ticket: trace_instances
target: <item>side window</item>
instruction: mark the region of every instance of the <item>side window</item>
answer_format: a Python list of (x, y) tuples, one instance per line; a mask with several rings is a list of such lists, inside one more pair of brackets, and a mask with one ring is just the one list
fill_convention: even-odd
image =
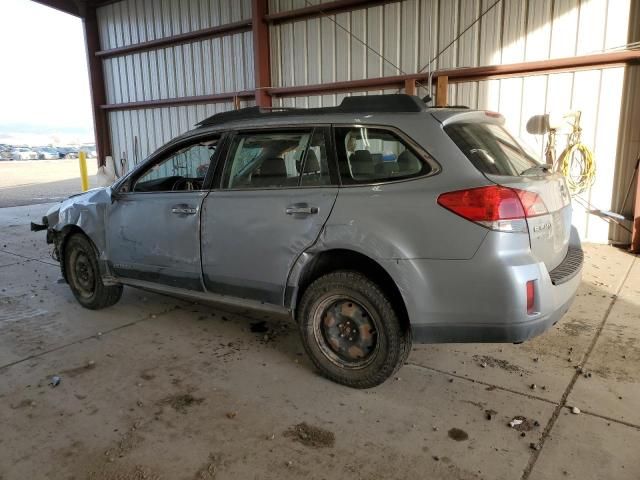
[(331, 184), (324, 133), (319, 129), (315, 130), (305, 156), (302, 171), (300, 186), (322, 186)]
[(250, 189), (280, 187), (298, 187), (303, 163), (312, 135), (312, 131), (263, 131), (265, 132), (241, 133), (235, 136), (223, 178), (223, 188), (234, 189)]
[(202, 190), (205, 178), (216, 149), (218, 139), (212, 139), (182, 148), (165, 159), (153, 165), (137, 179), (132, 189), (135, 192), (157, 192), (195, 190)]
[(392, 132), (383, 129), (360, 127), (348, 127), (346, 128), (336, 128), (336, 142), (340, 163), (340, 175), (343, 184), (365, 184), (423, 175), (431, 171), (430, 165), (409, 148), (405, 142)]

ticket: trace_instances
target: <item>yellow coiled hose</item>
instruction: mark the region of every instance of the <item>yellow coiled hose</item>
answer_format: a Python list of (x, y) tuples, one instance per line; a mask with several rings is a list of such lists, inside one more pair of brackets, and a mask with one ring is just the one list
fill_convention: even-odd
[(584, 143), (576, 143), (567, 147), (562, 153), (559, 160), (559, 170), (565, 177), (572, 196), (578, 194), (584, 191), (594, 183), (596, 170), (593, 152)]

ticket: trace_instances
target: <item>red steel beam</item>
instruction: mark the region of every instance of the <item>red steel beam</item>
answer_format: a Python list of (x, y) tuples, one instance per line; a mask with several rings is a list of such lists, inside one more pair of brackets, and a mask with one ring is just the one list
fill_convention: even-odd
[(177, 106), (183, 106), (187, 105), (226, 102), (236, 102), (236, 99), (247, 99), (255, 97), (255, 91), (239, 91), (237, 92), (231, 92), (208, 95), (180, 97), (173, 98), (134, 102), (111, 104), (101, 103), (99, 108), (104, 111), (131, 110), (150, 108)]
[[(640, 60), (640, 50), (625, 50), (623, 51), (539, 61), (500, 65), (434, 71), (433, 78), (437, 80), (438, 76), (447, 76), (449, 83), (459, 83), (497, 78), (505, 78), (515, 76), (527, 76), (597, 68), (607, 68), (619, 66), (632, 62)], [(411, 80), (423, 83), (428, 81), (428, 72), (421, 73), (337, 82), (289, 87), (276, 87), (268, 89), (272, 96), (298, 96), (333, 93), (351, 91), (376, 90), (387, 88), (404, 88), (405, 82)]]
[[(265, 92), (273, 96), (297, 96), (325, 94), (354, 91), (379, 90), (385, 88), (404, 88), (408, 83), (415, 82), (424, 83), (428, 81), (428, 73), (421, 73), (328, 83), (287, 87), (264, 87), (261, 80), (256, 82), (257, 90), (216, 94), (139, 102), (101, 105), (102, 110), (121, 110), (145, 108), (160, 106), (169, 106), (230, 101), (237, 97), (250, 98)], [(592, 68), (607, 68), (640, 60), (640, 50), (625, 51), (551, 60), (512, 64), (436, 71), (433, 76), (436, 81), (439, 76), (447, 76), (449, 83), (458, 83), (493, 78), (502, 78), (510, 76), (524, 76)], [(264, 0), (252, 0), (258, 2)]]
[(616, 52), (611, 52), (580, 56), (537, 61), (525, 62), (511, 64), (444, 70), (437, 71), (434, 76), (448, 75), (450, 83), (456, 83), (494, 78), (504, 78), (508, 76), (526, 76), (565, 71), (573, 71), (600, 67), (607, 68), (625, 65), (630, 62), (640, 60), (640, 50), (624, 50)]
[(92, 105), (92, 109), (98, 165), (104, 165), (106, 162), (106, 157), (111, 155), (111, 144), (108, 120), (106, 113), (99, 106), (106, 103), (106, 95), (103, 66), (103, 62), (95, 56), (95, 52), (100, 48), (100, 43), (98, 21), (95, 7), (87, 6), (84, 10), (83, 24), (86, 48)]
[(396, 87), (400, 88), (404, 87), (407, 80), (427, 81), (428, 74), (411, 74), (407, 75), (391, 76), (366, 79), (334, 82), (288, 87), (274, 87), (267, 89), (272, 96), (300, 96), (318, 94), (326, 94), (353, 91), (377, 90)]
[(99, 57), (106, 58), (137, 52), (153, 50), (171, 46), (179, 45), (204, 39), (250, 31), (252, 30), (252, 23), (250, 19), (189, 32), (125, 46), (106, 50), (97, 51), (95, 55)]
[(321, 16), (326, 14), (329, 15), (347, 11), (352, 11), (357, 9), (366, 8), (379, 5), (399, 2), (400, 0), (337, 0), (335, 1), (313, 5), (291, 10), (276, 13), (266, 14), (264, 18), (267, 22), (276, 24), (295, 20), (306, 19)]
[(253, 42), (254, 69), (256, 93), (255, 98), (257, 106), (264, 107), (271, 107), (272, 104), (271, 97), (266, 89), (271, 86), (270, 57), (270, 43), (269, 28), (268, 24), (265, 20), (268, 10), (267, 0), (252, 0), (252, 20)]

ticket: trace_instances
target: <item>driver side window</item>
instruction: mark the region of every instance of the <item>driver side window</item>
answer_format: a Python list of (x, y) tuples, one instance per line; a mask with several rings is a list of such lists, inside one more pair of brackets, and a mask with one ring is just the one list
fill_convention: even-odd
[(140, 177), (136, 181), (132, 191), (137, 192), (156, 192), (202, 190), (207, 172), (210, 167), (218, 141), (216, 138), (185, 147), (175, 152), (165, 159), (155, 164)]

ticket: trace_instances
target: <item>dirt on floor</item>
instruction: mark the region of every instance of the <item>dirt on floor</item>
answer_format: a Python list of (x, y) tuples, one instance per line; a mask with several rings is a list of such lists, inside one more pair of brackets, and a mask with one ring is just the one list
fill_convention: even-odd
[(243, 311), (228, 311), (128, 288), (117, 306), (97, 312), (81, 309), (60, 277), (59, 265), (52, 260), (42, 235), (29, 233), (28, 222), (41, 216), (47, 205), (0, 210), (0, 479), (182, 480), (203, 479), (337, 479), (556, 480), (560, 478), (636, 480), (640, 477), (640, 461), (637, 454), (640, 441), (640, 357), (637, 346), (640, 339), (640, 261), (624, 252), (606, 246), (586, 246), (588, 260), (577, 299), (564, 320), (543, 335), (522, 345), (415, 345), (406, 366), (381, 386), (370, 390), (348, 389), (320, 377), (304, 354), (294, 323)]

